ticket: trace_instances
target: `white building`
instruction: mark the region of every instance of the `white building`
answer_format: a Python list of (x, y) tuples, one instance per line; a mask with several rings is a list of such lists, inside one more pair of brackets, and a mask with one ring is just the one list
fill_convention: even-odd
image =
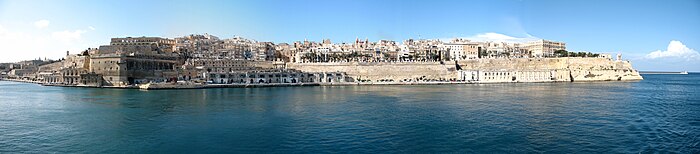
[(526, 49), (530, 51), (533, 57), (548, 57), (554, 55), (554, 51), (561, 50), (566, 50), (566, 43), (562, 42), (558, 42), (546, 40), (542, 39), (543, 40), (540, 40), (529, 42), (522, 44), (522, 48)]
[(478, 58), (478, 54), (480, 47), (478, 42), (453, 42), (449, 43), (444, 43), (440, 45), (440, 49), (449, 53), (450, 59), (451, 60), (475, 59)]

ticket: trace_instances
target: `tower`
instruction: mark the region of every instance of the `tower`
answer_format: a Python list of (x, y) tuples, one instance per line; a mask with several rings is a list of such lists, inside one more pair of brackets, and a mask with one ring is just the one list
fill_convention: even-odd
[(622, 55), (618, 53), (616, 59), (617, 57), (617, 61), (621, 61), (622, 60), (621, 56)]

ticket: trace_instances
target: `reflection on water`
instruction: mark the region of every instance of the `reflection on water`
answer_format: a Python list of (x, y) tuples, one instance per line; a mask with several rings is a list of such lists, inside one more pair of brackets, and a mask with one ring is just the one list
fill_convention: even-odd
[(510, 152), (562, 153), (581, 152), (620, 152), (624, 153), (659, 152), (697, 153), (700, 142), (700, 125), (699, 74), (684, 76), (660, 75), (645, 76), (645, 80), (636, 82), (546, 83), (410, 86), (281, 87), (277, 88), (171, 90), (141, 91), (137, 90), (46, 87), (22, 83), (0, 82), (0, 153), (11, 152), (170, 153), (179, 152), (322, 152), (337, 151), (377, 153), (389, 150), (399, 152), (473, 152), (477, 153)]

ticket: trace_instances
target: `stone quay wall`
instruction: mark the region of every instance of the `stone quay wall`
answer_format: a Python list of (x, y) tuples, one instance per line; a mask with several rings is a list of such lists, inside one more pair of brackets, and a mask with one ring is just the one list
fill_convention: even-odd
[(431, 79), (448, 79), (457, 77), (457, 72), (455, 69), (456, 64), (441, 64), (438, 62), (412, 63), (367, 63), (351, 62), (349, 63), (288, 63), (287, 68), (300, 70), (306, 72), (345, 72), (350, 77), (356, 80), (368, 80), (377, 81), (385, 79), (390, 79), (395, 81), (399, 81), (405, 79), (414, 79), (418, 78)]
[[(605, 58), (520, 58), (518, 59), (484, 59), (466, 60), (455, 62), (414, 62), (382, 63), (361, 63), (357, 62), (345, 63), (288, 63), (287, 68), (295, 69), (307, 72), (346, 72), (348, 76), (355, 79), (376, 81), (388, 79), (395, 81), (403, 81), (407, 79), (443, 79), (448, 80), (455, 79), (460, 80), (460, 73), (466, 71), (473, 71), (480, 77), (475, 77), (480, 82), (541, 82), (570, 81), (602, 81), (641, 80), (642, 78), (629, 61), (622, 61)], [(459, 65), (463, 71), (457, 70), (457, 65)], [(538, 76), (528, 78), (532, 73)], [(549, 76), (542, 77), (542, 72)], [(490, 73), (492, 72), (508, 72), (506, 73)], [(493, 74), (500, 75), (493, 77)]]

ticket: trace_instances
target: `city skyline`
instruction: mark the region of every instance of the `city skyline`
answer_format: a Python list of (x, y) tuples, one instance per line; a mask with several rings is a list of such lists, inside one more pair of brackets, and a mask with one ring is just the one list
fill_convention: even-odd
[(629, 59), (641, 70), (678, 70), (699, 71), (700, 55), (697, 51), (700, 31), (692, 27), (699, 23), (700, 3), (695, 1), (654, 2), (650, 1), (574, 1), (562, 2), (540, 1), (477, 1), (467, 2), (445, 1), (436, 2), (418, 1), (385, 1), (381, 2), (361, 1), (254, 1), (213, 1), (191, 2), (180, 1), (170, 2), (156, 1), (111, 3), (87, 1), (0, 1), (0, 44), (3, 55), (0, 62), (12, 62), (47, 57), (55, 60), (63, 56), (68, 49), (73, 53), (108, 43), (108, 38), (117, 37), (155, 36), (173, 38), (187, 35), (208, 33), (223, 38), (239, 36), (260, 41), (282, 42), (289, 43), (306, 39), (319, 42), (323, 39), (331, 39), (334, 43), (343, 42), (351, 43), (356, 38), (367, 38), (374, 42), (381, 39), (400, 41), (411, 38), (439, 39), (444, 40), (457, 37), (490, 40), (502, 40), (545, 39), (566, 42), (569, 51), (586, 51), (600, 53), (623, 54), (624, 59)]

